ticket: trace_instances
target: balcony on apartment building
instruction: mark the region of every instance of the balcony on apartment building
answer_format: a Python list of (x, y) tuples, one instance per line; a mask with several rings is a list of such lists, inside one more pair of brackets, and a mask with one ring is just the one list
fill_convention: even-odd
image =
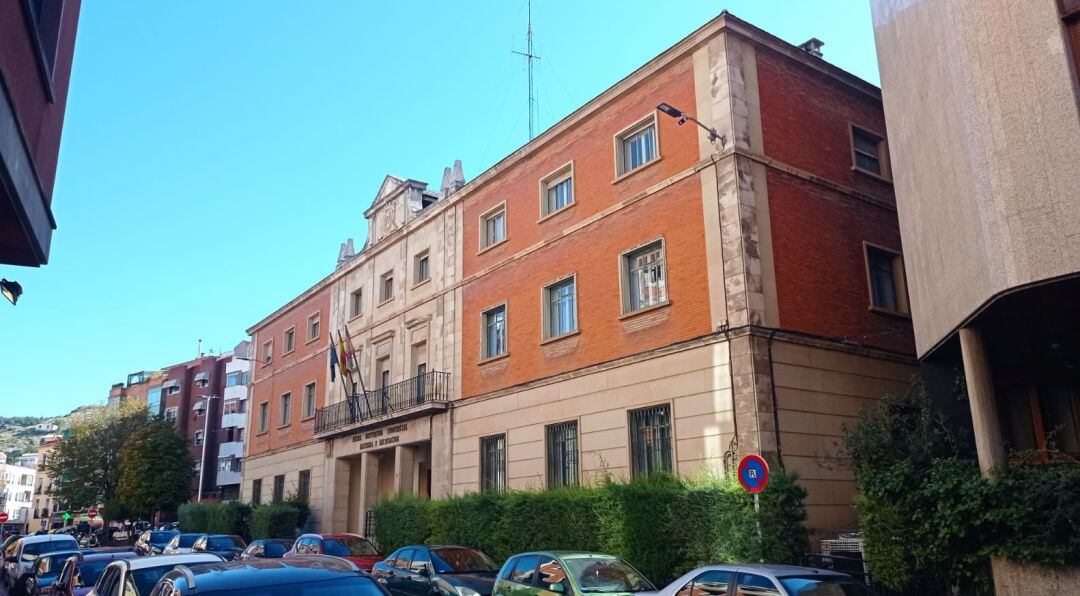
[(450, 372), (432, 371), (395, 384), (349, 396), (346, 400), (321, 408), (316, 412), (315, 435), (322, 437), (347, 431), (360, 429), (392, 420), (402, 420), (418, 417), (447, 409), (451, 385)]

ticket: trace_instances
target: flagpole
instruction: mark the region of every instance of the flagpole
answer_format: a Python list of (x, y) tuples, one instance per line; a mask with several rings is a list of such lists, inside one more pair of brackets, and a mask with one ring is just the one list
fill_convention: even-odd
[(364, 400), (369, 412), (372, 412), (369, 396), (363, 381), (363, 375), (360, 364), (356, 355), (356, 351), (353, 345), (351, 333), (348, 328), (347, 324), (344, 324), (346, 333), (349, 338), (349, 346), (352, 357), (354, 367), (356, 371), (364, 397)]
[[(343, 375), (337, 375), (341, 377), (341, 381), (344, 393), (345, 393), (346, 401), (350, 401), (350, 411), (353, 415), (352, 418), (356, 418), (354, 407), (351, 406), (351, 401), (349, 400), (350, 392), (347, 386)], [(334, 343), (333, 333), (328, 330), (328, 338), (330, 342), (330, 348), (331, 354), (336, 354), (336, 347)], [(331, 366), (337, 366), (337, 364), (331, 361)], [(339, 369), (337, 373), (341, 373)]]

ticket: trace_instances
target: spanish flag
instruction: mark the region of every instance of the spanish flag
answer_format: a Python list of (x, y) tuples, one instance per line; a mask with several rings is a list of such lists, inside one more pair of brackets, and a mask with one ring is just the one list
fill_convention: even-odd
[(339, 332), (339, 345), (338, 354), (340, 355), (340, 359), (338, 363), (340, 374), (344, 377), (348, 374), (347, 367), (347, 363), (345, 359), (347, 352), (345, 344)]

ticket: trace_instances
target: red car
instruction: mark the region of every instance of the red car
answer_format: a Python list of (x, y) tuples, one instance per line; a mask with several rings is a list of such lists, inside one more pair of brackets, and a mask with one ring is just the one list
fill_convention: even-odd
[(288, 557), (311, 554), (321, 554), (344, 558), (352, 562), (365, 571), (370, 572), (375, 564), (384, 558), (370, 541), (361, 536), (353, 534), (304, 534), (297, 539), (292, 548), (282, 556)]

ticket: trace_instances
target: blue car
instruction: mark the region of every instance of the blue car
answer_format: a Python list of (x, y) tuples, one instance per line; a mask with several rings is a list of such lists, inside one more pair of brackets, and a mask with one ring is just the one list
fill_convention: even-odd
[(328, 555), (301, 555), (283, 559), (255, 559), (177, 567), (162, 577), (150, 592), (150, 596), (184, 596), (206, 594), (217, 596), (238, 596), (256, 594), (263, 596), (295, 596), (340, 594), (352, 596), (390, 596), (388, 592), (350, 561)]

